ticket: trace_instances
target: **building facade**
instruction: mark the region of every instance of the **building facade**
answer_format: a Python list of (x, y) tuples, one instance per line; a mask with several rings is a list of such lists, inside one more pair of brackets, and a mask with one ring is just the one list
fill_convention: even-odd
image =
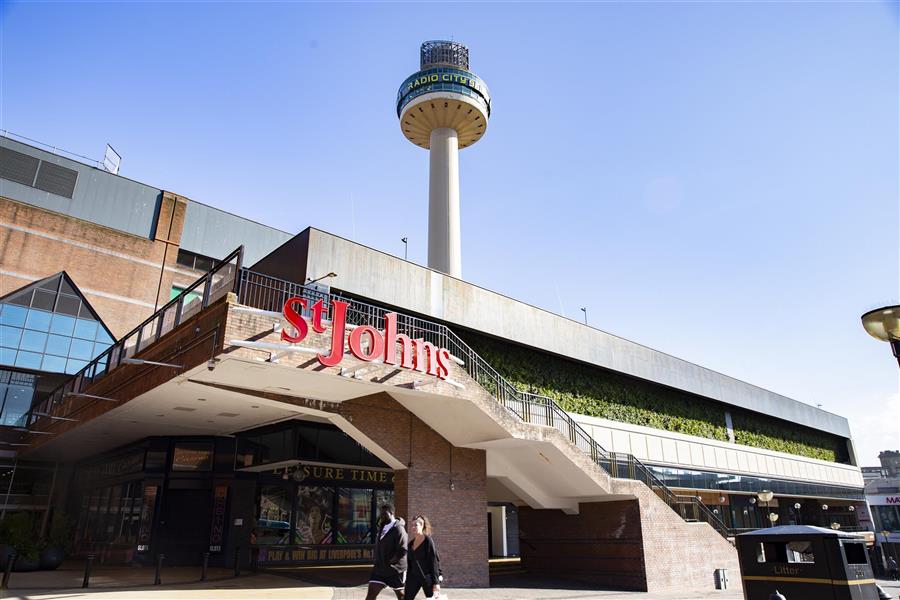
[[(77, 552), (100, 553), (108, 561), (149, 562), (160, 552), (176, 563), (191, 564), (210, 551), (214, 565), (253, 561), (263, 565), (370, 561), (378, 505), (391, 501), (406, 519), (423, 512), (432, 518), (455, 585), (485, 585), (488, 555), (519, 555), (529, 571), (563, 574), (608, 586), (647, 590), (711, 585), (713, 568), (738, 570), (729, 536), (773, 523), (858, 527), (864, 486), (846, 419), (312, 227), (294, 236), (7, 138), (0, 138), (3, 158), (0, 169), (0, 390), (0, 485), (7, 484), (2, 511), (33, 513), (37, 529), (46, 529), (53, 512), (71, 515)], [(45, 168), (69, 185), (37, 185)], [(588, 548), (574, 569), (572, 548)], [(767, 504), (757, 497), (764, 489), (775, 493)], [(313, 287), (305, 283), (334, 273)]]

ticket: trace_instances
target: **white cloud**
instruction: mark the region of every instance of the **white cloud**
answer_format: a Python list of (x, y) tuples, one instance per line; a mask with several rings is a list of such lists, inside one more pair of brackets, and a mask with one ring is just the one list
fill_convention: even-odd
[(858, 459), (861, 466), (879, 466), (877, 457), (879, 452), (885, 450), (900, 450), (900, 392), (894, 392), (882, 401), (860, 403), (861, 406), (877, 406), (875, 410), (850, 416), (849, 420)]

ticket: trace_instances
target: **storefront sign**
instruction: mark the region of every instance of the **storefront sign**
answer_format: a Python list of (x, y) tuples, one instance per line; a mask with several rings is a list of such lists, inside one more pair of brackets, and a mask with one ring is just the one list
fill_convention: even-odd
[(359, 483), (388, 485), (394, 483), (395, 475), (393, 471), (383, 471), (360, 468), (342, 467), (332, 467), (309, 465), (300, 466), (303, 477), (294, 479), (298, 481), (315, 480), (342, 483)]
[(343, 545), (297, 546), (276, 546), (260, 547), (258, 560), (259, 564), (291, 563), (311, 561), (320, 562), (326, 561), (345, 562), (352, 561), (369, 562), (373, 561), (373, 545)]
[(212, 512), (212, 520), (210, 534), (210, 539), (209, 552), (221, 552), (224, 538), (226, 509), (228, 490), (228, 485), (216, 485), (214, 489)]
[[(412, 339), (408, 336), (397, 333), (397, 314), (392, 312), (385, 315), (385, 328), (382, 332), (368, 325), (354, 327), (347, 336), (346, 314), (349, 303), (332, 299), (331, 346), (329, 354), (318, 354), (317, 358), (322, 365), (328, 367), (336, 366), (343, 360), (345, 343), (349, 346), (351, 354), (358, 359), (365, 362), (382, 361), (386, 364), (416, 371), (443, 379), (448, 378), (451, 359), (449, 350), (437, 347), (423, 339)], [(305, 298), (293, 297), (286, 301), (283, 308), (283, 315), (294, 331), (282, 330), (281, 339), (290, 343), (299, 343), (307, 336), (310, 325), (315, 333), (323, 333), (327, 330), (324, 319), (327, 309), (322, 300), (316, 301), (310, 308)], [(311, 310), (311, 323), (307, 324), (306, 319), (301, 315), (302, 310)], [(363, 337), (367, 337), (368, 345), (363, 344)], [(398, 343), (400, 347), (399, 357), (397, 350)]]

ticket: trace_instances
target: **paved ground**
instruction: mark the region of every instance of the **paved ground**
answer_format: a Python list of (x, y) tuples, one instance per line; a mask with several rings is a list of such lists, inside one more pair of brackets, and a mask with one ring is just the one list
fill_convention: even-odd
[[(0, 598), (23, 600), (214, 600), (364, 600), (366, 570), (357, 568), (337, 569), (287, 569), (274, 573), (247, 574), (235, 579), (231, 571), (211, 568), (207, 582), (199, 582), (199, 568), (164, 568), (161, 587), (152, 585), (154, 573), (152, 568), (95, 567), (89, 590), (80, 589), (83, 565), (72, 563), (52, 572), (12, 573), (9, 590), (0, 591)], [(493, 576), (491, 589), (447, 589), (448, 596), (452, 600), (742, 600), (741, 590), (657, 594), (631, 593), (597, 590), (563, 581), (543, 580), (518, 573), (504, 573)], [(880, 581), (881, 585), (895, 598), (900, 597), (900, 582)], [(384, 591), (380, 598), (390, 600), (393, 596)]]

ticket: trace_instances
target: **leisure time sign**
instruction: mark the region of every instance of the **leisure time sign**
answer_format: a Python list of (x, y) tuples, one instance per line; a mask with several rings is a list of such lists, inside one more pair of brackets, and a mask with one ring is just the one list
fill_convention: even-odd
[[(348, 303), (340, 300), (332, 300), (332, 320), (328, 324), (325, 319), (327, 308), (321, 299), (309, 307), (306, 298), (292, 297), (284, 303), (282, 315), (294, 331), (281, 330), (281, 339), (292, 344), (300, 343), (308, 334), (310, 326), (315, 333), (321, 334), (327, 332), (327, 324), (332, 328), (329, 354), (317, 354), (318, 361), (325, 367), (335, 367), (343, 360), (346, 344), (353, 356), (364, 362), (380, 362), (438, 377), (443, 380), (447, 379), (452, 358), (450, 352), (422, 339), (412, 339), (406, 335), (397, 333), (397, 314), (392, 312), (384, 314), (385, 326), (383, 331), (367, 325), (354, 327), (347, 335), (348, 326), (346, 322)], [(302, 315), (303, 311), (310, 313), (310, 322)]]

